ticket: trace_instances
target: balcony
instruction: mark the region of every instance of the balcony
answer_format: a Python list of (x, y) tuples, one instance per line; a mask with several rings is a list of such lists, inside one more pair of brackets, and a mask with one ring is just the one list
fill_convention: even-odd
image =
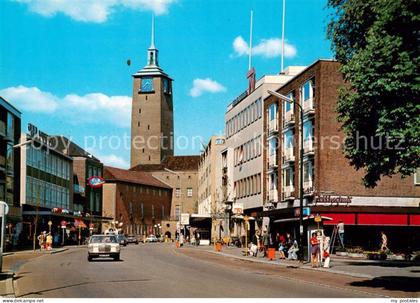
[(278, 132), (278, 119), (276, 118), (274, 119), (269, 121), (268, 126), (268, 132), (269, 134), (273, 134)]
[(314, 195), (315, 190), (313, 185), (313, 181), (311, 180), (307, 181), (304, 181), (303, 185), (304, 193), (305, 196), (310, 196)]
[(275, 187), (275, 189), (271, 189), (269, 192), (269, 202), (274, 203), (272, 202), (277, 203), (278, 201), (278, 191)]
[(294, 188), (293, 186), (286, 186), (283, 188), (282, 199), (283, 200), (293, 200), (295, 199), (295, 195)]
[(273, 153), (275, 154), (269, 155), (269, 168), (277, 168), (278, 166), (277, 157), (277, 153)]
[(284, 162), (290, 162), (295, 161), (294, 151), (293, 148), (285, 148), (283, 151), (283, 156)]
[(295, 116), (292, 110), (287, 111), (284, 116), (284, 121), (283, 123), (284, 127), (289, 127), (295, 124)]
[(312, 139), (308, 139), (310, 140), (305, 140), (304, 143), (303, 147), (304, 149), (304, 154), (309, 155), (314, 155), (314, 144)]
[(303, 110), (305, 115), (310, 115), (315, 113), (314, 102), (313, 98), (311, 98), (309, 99), (304, 101), (303, 104)]

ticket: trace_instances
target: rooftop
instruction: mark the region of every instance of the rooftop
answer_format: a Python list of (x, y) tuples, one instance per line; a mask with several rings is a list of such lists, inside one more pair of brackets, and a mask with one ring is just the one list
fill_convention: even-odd
[(147, 172), (141, 171), (135, 171), (122, 169), (108, 166), (104, 166), (104, 179), (108, 181), (117, 181), (145, 185), (156, 187), (171, 189), (171, 187), (152, 176), (152, 174)]
[(152, 171), (161, 171), (165, 169), (169, 169), (175, 171), (198, 170), (198, 164), (200, 160), (200, 155), (188, 155), (186, 156), (169, 156), (164, 159), (161, 164), (138, 165), (134, 167), (130, 168), (130, 170), (135, 171), (151, 172)]

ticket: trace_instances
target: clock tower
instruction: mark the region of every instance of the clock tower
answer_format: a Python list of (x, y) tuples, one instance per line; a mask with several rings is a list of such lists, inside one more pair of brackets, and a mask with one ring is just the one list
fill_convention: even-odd
[(142, 69), (133, 75), (133, 91), (132, 104), (131, 127), (131, 168), (138, 165), (155, 164), (160, 164), (165, 157), (173, 155), (173, 110), (172, 87), (172, 79), (159, 67), (158, 60), (158, 51), (155, 46), (154, 39), (154, 17), (152, 23), (151, 44), (147, 52), (147, 65)]

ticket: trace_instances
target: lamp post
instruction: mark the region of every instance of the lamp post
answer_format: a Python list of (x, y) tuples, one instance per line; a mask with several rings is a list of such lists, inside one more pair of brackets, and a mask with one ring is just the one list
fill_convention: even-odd
[(302, 106), (294, 100), (283, 95), (279, 93), (268, 90), (268, 93), (273, 96), (279, 98), (279, 99), (292, 104), (296, 104), (298, 106), (300, 113), (300, 150), (299, 163), (300, 167), (299, 186), (299, 211), (300, 209), (299, 216), (299, 250), (300, 260), (303, 260), (303, 192), (304, 194), (303, 185), (303, 156), (304, 152), (303, 143), (303, 118), (304, 114)]

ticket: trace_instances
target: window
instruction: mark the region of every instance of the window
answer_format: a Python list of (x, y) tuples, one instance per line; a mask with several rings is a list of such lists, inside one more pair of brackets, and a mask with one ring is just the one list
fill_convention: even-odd
[(309, 141), (313, 139), (313, 124), (311, 120), (307, 120), (309, 121), (305, 121), (303, 127), (304, 128), (303, 131), (304, 140), (307, 141)]
[[(289, 111), (293, 110), (293, 104), (289, 102), (284, 101), (284, 110), (285, 112), (289, 112)], [(294, 97), (294, 93), (292, 92), (287, 95), (288, 98), (293, 100), (295, 99)]]
[(283, 172), (283, 179), (284, 177), (283, 183), (285, 187), (293, 186), (294, 184), (294, 172), (292, 167), (285, 169)]
[(313, 90), (312, 84), (312, 80), (310, 80), (306, 82), (305, 83), (301, 88), (301, 96), (302, 96), (301, 100), (304, 101), (310, 100), (312, 97), (313, 93), (312, 88)]
[(292, 130), (288, 130), (288, 131), (284, 133), (284, 141), (285, 149), (293, 148), (293, 134)]
[(179, 220), (180, 216), (180, 207), (181, 206), (177, 205), (175, 207), (175, 219), (178, 220)]
[(181, 189), (180, 188), (176, 188), (175, 195), (176, 193), (176, 198), (180, 198), (181, 196)]
[(276, 155), (277, 145), (277, 139), (275, 138), (271, 138), (269, 141), (269, 154), (270, 156), (275, 155)]
[(7, 135), (9, 138), (13, 138), (14, 137), (15, 125), (15, 121), (14, 117), (11, 113), (7, 112)]
[(272, 121), (276, 119), (277, 115), (277, 104), (274, 103), (269, 106), (269, 121)]
[(420, 168), (417, 168), (414, 176), (414, 184), (416, 185), (420, 185)]
[(193, 195), (193, 189), (191, 188), (187, 188), (187, 197), (192, 197)]
[(313, 180), (313, 167), (311, 162), (309, 161), (304, 163), (304, 182), (309, 182)]
[(163, 78), (163, 87), (164, 93), (170, 94), (171, 92), (170, 87), (170, 83), (168, 79), (167, 78)]

